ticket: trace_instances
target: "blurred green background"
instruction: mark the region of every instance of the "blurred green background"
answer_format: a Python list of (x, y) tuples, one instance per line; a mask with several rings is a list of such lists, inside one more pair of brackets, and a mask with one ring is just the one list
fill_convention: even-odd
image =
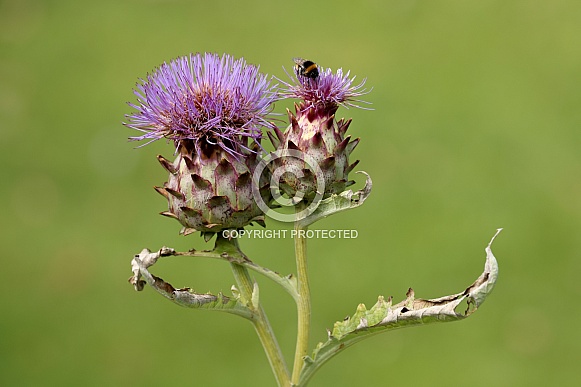
[[(167, 205), (151, 187), (163, 183), (167, 176), (154, 157), (159, 153), (172, 157), (172, 146), (159, 142), (137, 150), (126, 139), (135, 133), (121, 125), (136, 81), (164, 61), (192, 52), (225, 52), (262, 66), (261, 71), (283, 78), (295, 55), (311, 59), (326, 67), (348, 69), (374, 89), (366, 98), (375, 110), (340, 109), (337, 115), (354, 118), (350, 133), (362, 139), (354, 155), (375, 182), (372, 195), (363, 207), (320, 221), (314, 229), (358, 229), (359, 237), (353, 240), (310, 240), (309, 246), (314, 315), (312, 345), (326, 337), (325, 328), (353, 312), (360, 301), (372, 306), (378, 294), (402, 299), (410, 285), (419, 297), (437, 297), (461, 291), (483, 271), (484, 248), (498, 227), (505, 227), (492, 248), (500, 263), (500, 278), (494, 293), (478, 312), (467, 321), (397, 331), (365, 341), (329, 362), (312, 380), (312, 386), (370, 385), (509, 386), (574, 385), (579, 382), (581, 295), (581, 170), (580, 159), (581, 3), (576, 1), (264, 1), (58, 1), (0, 0), (0, 163), (2, 171), (0, 338), (0, 385), (274, 385), (274, 379), (251, 325), (238, 317), (179, 308), (150, 290), (137, 294), (128, 283), (131, 256), (145, 247), (210, 248), (198, 236), (180, 237), (178, 222), (157, 215)], [(215, 261), (176, 259), (160, 262), (152, 271), (177, 286), (190, 286), (197, 291), (228, 292), (233, 281), (228, 265)], [(295, 312), (291, 299), (266, 279), (258, 276), (264, 303), (289, 363), (294, 350)], [(242, 241), (243, 250), (258, 263), (285, 274), (295, 271), (291, 239)], [(275, 110), (282, 113), (292, 102), (283, 102)], [(289, 228), (284, 224), (270, 222), (272, 228)]]

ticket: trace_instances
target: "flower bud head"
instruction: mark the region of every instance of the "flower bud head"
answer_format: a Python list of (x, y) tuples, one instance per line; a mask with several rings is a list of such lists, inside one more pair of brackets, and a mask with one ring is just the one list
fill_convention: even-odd
[(266, 76), (258, 72), (258, 67), (246, 64), (242, 59), (235, 60), (230, 56), (205, 53), (185, 56), (163, 64), (138, 84), (135, 93), (138, 98), (138, 104), (129, 104), (138, 111), (128, 116), (129, 121), (126, 126), (141, 131), (143, 135), (129, 139), (154, 141), (163, 138), (174, 142), (177, 156), (173, 163), (158, 155), (159, 161), (170, 174), (168, 183), (155, 189), (167, 198), (169, 209), (161, 214), (177, 219), (184, 227), (181, 232), (186, 234), (196, 231), (212, 233), (228, 228), (241, 228), (253, 221), (262, 222), (262, 213), (252, 200), (252, 174), (257, 162), (257, 153), (261, 148), (262, 127), (274, 127), (267, 119), (277, 95)]
[[(349, 78), (349, 73), (344, 75), (340, 68), (334, 75), (329, 69), (319, 69), (316, 77), (303, 75), (304, 71), (296, 71), (297, 82), (287, 83), (283, 95), (292, 98), (301, 98), (301, 102), (295, 105), (295, 113), (288, 111), (290, 124), (284, 133), (275, 130), (276, 136), (269, 136), (277, 150), (294, 150), (304, 154), (304, 158), (279, 158), (276, 167), (282, 167), (290, 172), (281, 175), (280, 186), (288, 196), (293, 197), (301, 191), (306, 199), (312, 199), (317, 192), (316, 170), (324, 180), (324, 192), (318, 192), (325, 197), (343, 192), (353, 182), (347, 177), (359, 161), (349, 164), (349, 156), (360, 140), (345, 135), (352, 120), (336, 120), (335, 114), (340, 105), (357, 107), (355, 98), (366, 93), (363, 88), (364, 82), (356, 86), (351, 86), (355, 78)], [(291, 171), (302, 171), (297, 175)], [(317, 165), (308, 165), (313, 162)]]
[[(173, 163), (159, 155), (158, 158), (163, 167), (170, 173), (168, 181), (163, 187), (156, 187), (157, 191), (168, 199), (169, 209), (161, 214), (176, 219), (184, 226), (181, 233), (185, 235), (197, 231), (205, 233), (215, 233), (227, 228), (241, 228), (253, 222), (264, 225), (264, 215), (253, 199), (252, 188), (252, 173), (258, 162), (256, 153), (250, 153), (245, 157), (235, 157), (218, 146), (210, 145), (202, 150), (200, 156), (194, 151), (195, 147), (188, 141), (184, 141), (180, 148), (180, 152)], [(267, 188), (263, 184), (263, 191), (268, 192)], [(255, 144), (254, 150), (258, 150), (259, 145)]]

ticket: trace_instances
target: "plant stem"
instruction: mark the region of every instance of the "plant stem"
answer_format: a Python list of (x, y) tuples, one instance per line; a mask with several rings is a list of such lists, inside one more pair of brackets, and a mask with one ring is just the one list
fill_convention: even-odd
[[(308, 227), (301, 225), (299, 221), (295, 221), (295, 236), (294, 240), (295, 248), (295, 254), (297, 266), (298, 295), (297, 302), (298, 323), (297, 338), (292, 378), (293, 385), (298, 384), (300, 373), (304, 363), (304, 358), (308, 353), (308, 349), (310, 329), (311, 306), (307, 267), (306, 238), (305, 233)], [(299, 212), (303, 209), (298, 205), (296, 212)]]
[(264, 311), (260, 305), (253, 305), (252, 302), (253, 288), (254, 290), (253, 282), (246, 268), (238, 263), (230, 263), (242, 300), (248, 303), (255, 313), (251, 320), (259, 337), (279, 386), (284, 387), (290, 386), (290, 378), (288, 370), (278, 343)]

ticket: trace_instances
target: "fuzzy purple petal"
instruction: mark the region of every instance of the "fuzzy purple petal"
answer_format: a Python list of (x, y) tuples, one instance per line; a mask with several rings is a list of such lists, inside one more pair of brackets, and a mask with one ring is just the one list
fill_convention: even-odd
[(181, 57), (161, 65), (138, 84), (134, 92), (138, 100), (136, 104), (128, 104), (137, 111), (127, 116), (128, 120), (127, 126), (142, 132), (142, 135), (130, 138), (134, 140), (155, 140), (163, 138), (175, 141), (177, 145), (186, 140), (192, 140), (198, 150), (202, 142), (217, 144), (229, 153), (238, 154), (243, 150), (247, 150), (248, 139), (259, 140), (262, 136), (262, 127), (273, 127), (267, 118), (272, 109), (273, 102), (277, 99), (276, 88), (265, 75), (260, 73), (257, 66), (249, 65), (242, 59), (234, 60), (232, 56), (206, 53)]
[(353, 86), (356, 77), (349, 78), (350, 72), (344, 74), (342, 69), (338, 69), (334, 75), (330, 69), (319, 68), (319, 76), (313, 79), (298, 75), (291, 77), (291, 82), (287, 82), (281, 81), (285, 87), (281, 91), (281, 97), (286, 98), (297, 98), (303, 100), (307, 107), (333, 107), (344, 106), (361, 107), (357, 104), (368, 103), (357, 99), (357, 98), (370, 92), (364, 88), (365, 84), (365, 78), (360, 84)]

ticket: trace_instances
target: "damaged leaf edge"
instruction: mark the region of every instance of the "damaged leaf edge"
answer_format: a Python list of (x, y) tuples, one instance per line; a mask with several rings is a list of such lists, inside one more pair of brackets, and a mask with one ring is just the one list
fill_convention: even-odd
[(148, 249), (144, 248), (139, 254), (136, 254), (131, 262), (131, 266), (133, 274), (128, 280), (134, 287), (135, 291), (142, 291), (147, 282), (142, 279), (138, 263), (139, 260), (146, 269), (155, 264), (159, 258), (173, 256), (208, 258), (221, 260), (232, 263), (236, 263), (248, 268), (270, 279), (281, 286), (295, 301), (298, 297), (297, 283), (296, 276), (289, 274), (284, 276), (275, 271), (259, 265), (250, 260), (241, 252), (232, 250), (227, 244), (225, 249), (224, 244), (218, 239), (214, 250), (207, 250), (199, 251), (193, 250), (186, 252), (177, 252), (172, 248), (164, 246), (156, 252), (152, 252)]
[[(251, 309), (241, 303), (240, 298), (235, 295), (231, 298), (220, 293), (216, 295), (209, 293), (203, 294), (195, 293), (189, 288), (176, 289), (169, 283), (160, 278), (153, 275), (147, 270), (146, 266), (151, 266), (162, 255), (158, 253), (157, 257), (146, 262), (142, 262), (139, 255), (132, 260), (132, 269), (135, 275), (129, 279), (138, 291), (140, 286), (141, 290), (146, 283), (164, 297), (181, 306), (189, 308), (206, 310), (219, 311), (235, 314), (248, 319), (253, 319), (254, 315)], [(145, 248), (140, 255), (144, 254)], [(143, 276), (144, 280), (139, 279)]]
[[(359, 341), (377, 334), (401, 328), (438, 322), (448, 322), (461, 320), (466, 318), (475, 312), (494, 288), (498, 275), (498, 263), (491, 250), (491, 245), (503, 228), (499, 228), (485, 249), (486, 259), (483, 272), (474, 283), (459, 293), (434, 299), (415, 299), (414, 291), (410, 288), (406, 295), (406, 299), (397, 304), (393, 305), (391, 296), (386, 302), (382, 296), (378, 296), (378, 302), (368, 311), (363, 303), (359, 305), (354, 315), (334, 324), (333, 332), (328, 330), (328, 340), (317, 345), (311, 356), (306, 356), (304, 366), (300, 375), (299, 385), (304, 385), (320, 367), (338, 353)], [(454, 311), (465, 298), (468, 302), (468, 309), (462, 313)]]

